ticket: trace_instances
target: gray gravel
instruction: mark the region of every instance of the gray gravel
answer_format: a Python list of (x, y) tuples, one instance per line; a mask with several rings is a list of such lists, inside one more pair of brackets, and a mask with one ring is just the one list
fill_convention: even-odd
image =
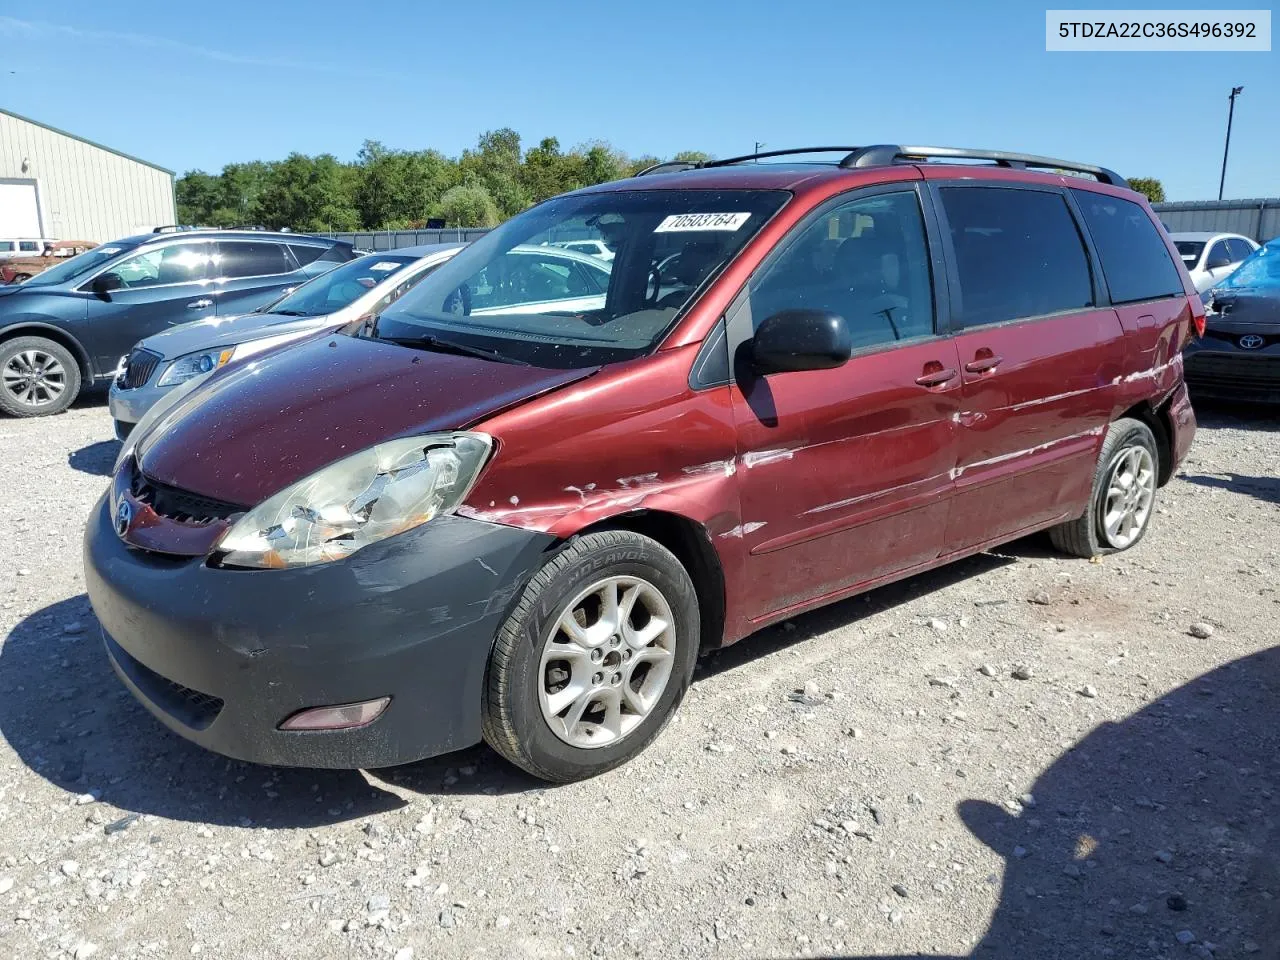
[(52, 420), (0, 421), (0, 639), (0, 957), (367, 957), (978, 956), (1009, 958), (1280, 957), (1280, 626), (1280, 432), (1275, 415), (1209, 413), (1182, 474), (1160, 494), (1156, 529), (1132, 553), (1095, 562), (1062, 558), (1034, 539), (794, 620), (704, 661), (681, 714), (641, 759), (596, 781), (550, 790), (513, 771), (483, 747), (399, 769), (357, 773), (276, 770), (227, 761), (173, 737), (131, 700), (109, 672), (81, 580), (80, 533), (116, 450), (103, 406), (88, 403)]

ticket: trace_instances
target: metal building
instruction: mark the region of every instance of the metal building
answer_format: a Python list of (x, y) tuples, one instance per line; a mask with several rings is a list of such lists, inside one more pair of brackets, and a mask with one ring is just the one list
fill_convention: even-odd
[(5, 110), (0, 110), (0, 238), (39, 238), (106, 242), (176, 222), (173, 172), (169, 170)]

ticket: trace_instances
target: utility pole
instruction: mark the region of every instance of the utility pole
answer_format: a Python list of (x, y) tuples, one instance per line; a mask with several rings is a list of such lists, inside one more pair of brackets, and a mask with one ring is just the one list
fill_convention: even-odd
[(1234, 86), (1229, 96), (1229, 112), (1224, 151), (1218, 200), (1222, 200), (1223, 196), (1227, 163), (1235, 100), (1243, 91), (1243, 86)]
[[(758, 155), (762, 147), (767, 146), (767, 144), (763, 142), (759, 141), (754, 142), (753, 156)], [(757, 160), (754, 162), (758, 162), (758, 158)]]

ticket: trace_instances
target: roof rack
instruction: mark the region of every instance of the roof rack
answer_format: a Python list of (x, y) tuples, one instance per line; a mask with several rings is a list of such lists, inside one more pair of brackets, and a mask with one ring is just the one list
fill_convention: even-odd
[(1040, 156), (1002, 151), (936, 146), (909, 146), (882, 144), (861, 147), (841, 146), (823, 146), (774, 150), (716, 160), (702, 161), (671, 161), (655, 164), (638, 172), (635, 176), (741, 164), (763, 158), (806, 154), (838, 152), (844, 154), (838, 165), (847, 169), (862, 168), (900, 163), (926, 162), (932, 159), (961, 159), (988, 160), (1004, 168), (1059, 170), (1093, 175), (1099, 182), (1128, 188), (1128, 182), (1112, 170), (1099, 166)]
[(1038, 168), (1091, 174), (1100, 182), (1121, 187), (1128, 187), (1127, 180), (1105, 167), (1034, 155), (1002, 151), (938, 146), (873, 145), (852, 150), (839, 164), (842, 168), (861, 168), (903, 162), (927, 161), (931, 159), (972, 159), (993, 161), (998, 166), (1016, 169)]

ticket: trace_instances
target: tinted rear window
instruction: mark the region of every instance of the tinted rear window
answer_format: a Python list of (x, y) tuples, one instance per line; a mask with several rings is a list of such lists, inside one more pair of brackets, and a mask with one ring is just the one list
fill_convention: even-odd
[(216, 272), (218, 276), (232, 278), (277, 275), (288, 273), (295, 269), (286, 254), (284, 245), (270, 242), (240, 241), (221, 241), (218, 246), (219, 257)]
[(1205, 243), (1201, 241), (1175, 241), (1175, 246), (1179, 254), (1187, 264), (1190, 269), (1199, 260), (1200, 256), (1204, 249)]
[(1091, 277), (1083, 243), (1064, 197), (1057, 193), (1028, 190), (981, 187), (943, 187), (940, 192), (951, 235), (961, 287), (961, 325), (968, 327), (1085, 308), (1093, 304)]
[(1253, 249), (1245, 240), (1238, 238), (1232, 238), (1227, 240), (1232, 262), (1238, 262), (1244, 260), (1252, 253)]
[(1072, 191), (1083, 212), (1084, 218), (1100, 258), (1103, 271), (1113, 302), (1124, 303), (1184, 295), (1181, 279), (1161, 235), (1141, 205), (1130, 201), (1079, 189)]
[(325, 248), (316, 245), (290, 244), (289, 248), (298, 262), (299, 266), (306, 266), (317, 259), (326, 252)]

